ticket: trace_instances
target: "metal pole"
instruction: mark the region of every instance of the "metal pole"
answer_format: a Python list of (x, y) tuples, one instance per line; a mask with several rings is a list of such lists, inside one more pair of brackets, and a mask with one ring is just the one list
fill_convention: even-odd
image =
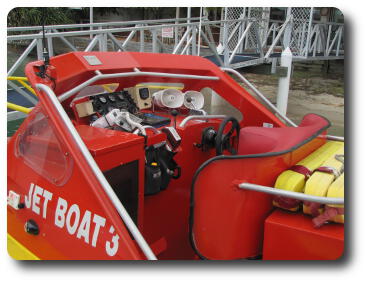
[(197, 35), (196, 28), (197, 27), (193, 27), (192, 32), (191, 48), (192, 52), (191, 50), (191, 54), (195, 56), (196, 55), (197, 55), (196, 39), (196, 33)]
[(69, 131), (83, 156), (85, 160), (89, 165), (99, 182), (103, 189), (106, 193), (113, 204), (115, 208), (121, 217), (128, 230), (136, 241), (138, 245), (148, 260), (156, 260), (156, 257), (140, 232), (133, 221), (128, 213), (116, 195), (111, 186), (96, 163), (90, 152), (78, 133), (75, 128), (67, 114), (58, 100), (55, 94), (48, 86), (41, 84), (37, 84), (36, 87), (40, 90), (44, 92), (52, 102), (53, 106), (56, 108), (61, 118), (64, 125)]
[(120, 78), (124, 77), (143, 76), (161, 77), (174, 78), (192, 79), (205, 80), (219, 80), (219, 77), (213, 76), (204, 76), (196, 75), (180, 74), (170, 73), (152, 72), (148, 72), (140, 71), (136, 68), (134, 68), (134, 72), (103, 74), (97, 70), (95, 72), (97, 75), (84, 82), (77, 86), (69, 90), (58, 96), (58, 97), (61, 102), (67, 99), (80, 90), (89, 85), (99, 80), (106, 79)]
[(288, 98), (290, 82), (290, 78), (292, 65), (292, 53), (289, 48), (288, 46), (282, 53), (281, 57), (281, 61), (280, 63), (282, 67), (287, 67), (287, 74), (285, 77), (281, 77), (279, 78), (279, 82), (277, 100), (277, 107), (282, 114), (286, 115), (287, 110)]
[[(291, 35), (292, 29), (291, 22), (288, 23), (284, 32), (283, 43), (284, 50), (288, 47), (289, 47), (291, 39)], [(291, 19), (291, 9), (292, 8), (288, 7), (287, 12), (287, 18), (290, 17)]]
[(145, 31), (144, 30), (140, 30), (140, 52), (144, 52), (145, 34)]
[(152, 31), (152, 51), (153, 53), (157, 53), (158, 51), (157, 35), (157, 31), (158, 30), (154, 29)]
[(261, 100), (263, 102), (272, 110), (276, 113), (285, 121), (290, 125), (297, 128), (297, 124), (296, 124), (285, 115), (280, 112), (261, 92), (243, 76), (237, 71), (233, 69), (229, 68), (222, 68), (224, 67), (220, 68), (224, 71), (229, 72), (235, 75), (251, 89)]
[(256, 191), (279, 196), (291, 198), (300, 200), (305, 201), (314, 202), (323, 204), (334, 205), (344, 205), (344, 198), (327, 197), (323, 197), (319, 196), (309, 195), (302, 193), (284, 190), (271, 187), (248, 183), (242, 183), (237, 186), (241, 189)]
[[(191, 22), (191, 7), (188, 7), (187, 10), (187, 23), (190, 24)], [(190, 51), (191, 50), (187, 49), (186, 54), (189, 55)]]
[(43, 42), (42, 38), (38, 38), (40, 39), (37, 39), (37, 58), (38, 60), (42, 60), (43, 58)]
[(179, 127), (183, 127), (191, 120), (197, 119), (201, 120), (214, 119), (224, 119), (228, 116), (224, 115), (192, 115), (187, 117), (180, 123)]
[(201, 6), (200, 9), (200, 22), (199, 26), (198, 39), (198, 44), (197, 55), (200, 56), (200, 52), (201, 36), (202, 20), (202, 12), (203, 8)]
[[(178, 43), (178, 28), (179, 27), (175, 26), (175, 41), (174, 46), (176, 47)], [(180, 12), (180, 8), (178, 7), (176, 7), (176, 15), (175, 24), (178, 24), (178, 20), (177, 20), (179, 17)]]
[(224, 53), (224, 66), (228, 67), (229, 63), (229, 57), (228, 40), (228, 22), (226, 21), (227, 19), (228, 9), (226, 6), (225, 11), (225, 13), (224, 18), (225, 16), (224, 29), (223, 41)]
[[(7, 74), (7, 76), (11, 76), (21, 64), (23, 61), (33, 49), (37, 44), (37, 51), (38, 49), (38, 40), (36, 39), (34, 39), (31, 43), (26, 49), (21, 56), (20, 56), (9, 70)], [(41, 51), (42, 53), (42, 50)]]
[(306, 48), (304, 56), (307, 57), (308, 57), (309, 50), (310, 44), (311, 37), (310, 39), (310, 37), (312, 25), (313, 18), (313, 14), (314, 8), (312, 7), (311, 6), (309, 19), (308, 26), (307, 39), (306, 44)]
[[(93, 25), (92, 27), (93, 21), (93, 7), (91, 7), (89, 8), (90, 16), (89, 14), (90, 20), (90, 25), (91, 23), (90, 30), (93, 30)], [(90, 37), (91, 40), (93, 38), (93, 34), (91, 32)]]

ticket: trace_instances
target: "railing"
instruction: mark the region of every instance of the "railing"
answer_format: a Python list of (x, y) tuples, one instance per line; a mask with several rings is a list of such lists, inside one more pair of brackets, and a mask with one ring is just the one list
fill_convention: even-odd
[(248, 190), (249, 190), (266, 193), (269, 194), (283, 197), (296, 199), (298, 200), (318, 203), (330, 205), (344, 205), (344, 198), (324, 197), (309, 195), (303, 193), (295, 192), (279, 189), (273, 187), (263, 186), (255, 184), (247, 183), (242, 183), (237, 186), (241, 189)]
[(342, 24), (330, 23), (314, 23), (310, 37), (310, 42), (308, 52), (304, 55), (309, 56), (310, 52), (312, 56), (316, 56), (317, 53), (322, 53), (326, 56), (337, 56), (344, 55), (344, 35), (343, 31), (344, 27)]
[(137, 68), (134, 68), (134, 72), (119, 73), (107, 74), (103, 74), (98, 70), (95, 71), (96, 75), (88, 80), (69, 90), (59, 96), (59, 99), (61, 102), (67, 99), (71, 96), (85, 87), (99, 80), (105, 79), (109, 79), (125, 77), (142, 76), (162, 77), (173, 78), (184, 78), (188, 79), (209, 80), (219, 80), (219, 78), (215, 76), (201, 76), (197, 75), (179, 74), (170, 73), (150, 72), (141, 71)]
[(229, 68), (221, 68), (223, 71), (231, 73), (237, 76), (237, 78), (241, 81), (246, 84), (246, 86), (250, 88), (261, 101), (262, 102), (267, 106), (282, 119), (291, 126), (296, 127), (297, 127), (296, 123), (295, 123), (285, 115), (266, 98), (256, 87), (252, 84), (242, 75), (237, 71), (233, 69)]
[(27, 114), (30, 112), (31, 112), (32, 109), (21, 106), (13, 103), (7, 102), (7, 108)]
[[(28, 80), (26, 77), (22, 77), (8, 76), (7, 78), (7, 82), (9, 86), (22, 96), (27, 100), (33, 105), (37, 104), (36, 93), (28, 83), (27, 84)], [(28, 92), (27, 93), (24, 89), (28, 90)], [(15, 83), (17, 82), (18, 84)]]
[[(343, 24), (314, 22), (294, 22), (293, 15), (289, 15), (285, 21), (261, 21), (242, 14), (238, 19), (211, 21), (204, 17), (154, 20), (84, 24), (45, 26), (45, 40), (51, 58), (56, 52), (83, 51), (128, 51), (153, 52), (179, 54), (188, 54), (214, 57), (221, 67), (235, 69), (247, 66), (271, 62), (276, 65), (278, 58), (272, 54), (281, 52), (286, 46), (290, 45), (293, 53), (293, 60), (343, 58), (344, 52), (344, 41)], [(14, 74), (36, 48), (38, 60), (43, 58), (44, 43), (41, 26), (33, 26), (29, 27), (8, 27), (8, 43), (30, 42), (29, 44), (8, 71), (8, 86), (20, 94), (34, 106), (38, 100), (24, 78), (14, 77)], [(212, 29), (221, 28), (224, 36), (218, 42), (214, 40)], [(169, 42), (166, 43), (161, 31), (166, 28), (170, 29), (173, 33)], [(54, 45), (56, 38), (65, 45), (63, 50), (56, 50)], [(254, 52), (253, 58), (243, 60), (242, 53)]]
[[(10, 86), (14, 86), (12, 87), (17, 90), (17, 92), (34, 105), (38, 102), (35, 98), (37, 96), (36, 93), (32, 87), (27, 83), (28, 79), (25, 77), (21, 77), (9, 76), (11, 77), (7, 77), (8, 83), (11, 82)], [(16, 103), (7, 102), (7, 108), (12, 110), (26, 114), (28, 114), (32, 109), (33, 108), (28, 108), (20, 105), (14, 104)], [(13, 119), (18, 119), (20, 115), (14, 115)], [(24, 89), (28, 90), (29, 93), (27, 93)], [(20, 86), (14, 83), (17, 82)], [(29, 94), (30, 92), (32, 95)]]
[[(283, 50), (293, 40), (297, 41), (297, 49), (302, 50), (299, 56), (305, 58), (311, 52), (314, 56), (322, 50), (326, 57), (332, 55), (337, 57), (343, 55), (343, 24), (325, 23), (314, 22), (310, 32), (306, 37), (308, 23), (301, 24), (289, 34), (293, 22), (291, 14), (284, 22), (271, 20), (265, 23), (259, 23), (256, 18), (244, 17), (242, 16), (238, 19), (214, 21), (210, 21), (205, 17), (119, 22), (45, 26), (45, 34), (48, 50), (51, 57), (55, 54), (54, 38), (58, 38), (64, 44), (67, 51), (90, 51), (96, 49), (103, 51), (113, 50), (122, 51), (131, 50), (143, 52), (150, 51), (177, 54), (206, 55), (214, 55), (217, 59), (221, 66), (232, 67), (242, 66), (232, 63), (236, 55), (245, 52), (255, 52), (259, 58), (253, 60), (256, 64), (268, 61), (276, 46)], [(23, 53), (8, 71), (8, 76), (12, 76), (33, 49), (37, 48), (37, 57), (40, 61), (43, 57), (43, 37), (40, 26), (30, 27), (8, 27), (8, 43), (31, 41)], [(219, 26), (225, 35), (219, 43), (215, 41), (211, 30)], [(172, 29), (171, 42), (164, 43), (164, 37), (161, 29)], [(75, 45), (75, 36), (82, 42), (82, 46)], [(255, 50), (248, 49), (251, 45)], [(307, 36), (307, 42), (303, 41)]]
[[(289, 125), (293, 127), (298, 127), (298, 125), (285, 115), (269, 100), (252, 84), (242, 75), (237, 71), (233, 69), (229, 68), (226, 68), (222, 67), (221, 69), (226, 72), (233, 74), (248, 87), (249, 87), (260, 100), (260, 102), (264, 103), (267, 106), (281, 119)], [(328, 135), (325, 137), (329, 140), (339, 141), (344, 142), (344, 137)]]
[(297, 38), (297, 43), (296, 43), (297, 49), (301, 51), (297, 56), (310, 59), (320, 57), (320, 59), (343, 58), (344, 54), (344, 25), (339, 23), (321, 22), (315, 22), (317, 21), (311, 23), (309, 35), (306, 31), (308, 23), (304, 23), (298, 26), (298, 28), (293, 32), (295, 33), (294, 38)]

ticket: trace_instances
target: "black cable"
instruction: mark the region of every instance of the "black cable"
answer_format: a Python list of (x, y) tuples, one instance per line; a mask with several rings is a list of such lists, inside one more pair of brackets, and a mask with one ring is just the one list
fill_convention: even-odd
[(47, 68), (47, 67), (49, 64), (49, 55), (48, 48), (45, 35), (45, 31), (46, 13), (46, 7), (42, 8), (42, 23), (43, 41), (43, 56), (45, 68), (45, 73)]

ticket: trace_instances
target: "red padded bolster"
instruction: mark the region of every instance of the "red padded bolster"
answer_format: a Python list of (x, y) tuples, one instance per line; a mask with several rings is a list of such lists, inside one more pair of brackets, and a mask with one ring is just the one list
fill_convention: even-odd
[(278, 152), (286, 150), (296, 146), (314, 135), (321, 130), (330, 126), (330, 122), (325, 118), (315, 114), (306, 114), (298, 127), (271, 128), (257, 127), (246, 127), (240, 130), (240, 134), (238, 152), (239, 155), (263, 153), (268, 152)]

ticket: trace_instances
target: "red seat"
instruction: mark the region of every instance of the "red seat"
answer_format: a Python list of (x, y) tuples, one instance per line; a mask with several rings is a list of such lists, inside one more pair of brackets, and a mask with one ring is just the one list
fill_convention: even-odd
[(254, 154), (270, 152), (279, 152), (284, 150), (288, 150), (294, 147), (308, 139), (323, 132), (330, 126), (330, 122), (325, 118), (315, 114), (306, 114), (298, 127), (271, 128), (257, 127), (246, 127), (240, 130), (240, 134), (238, 150), (238, 155)]

